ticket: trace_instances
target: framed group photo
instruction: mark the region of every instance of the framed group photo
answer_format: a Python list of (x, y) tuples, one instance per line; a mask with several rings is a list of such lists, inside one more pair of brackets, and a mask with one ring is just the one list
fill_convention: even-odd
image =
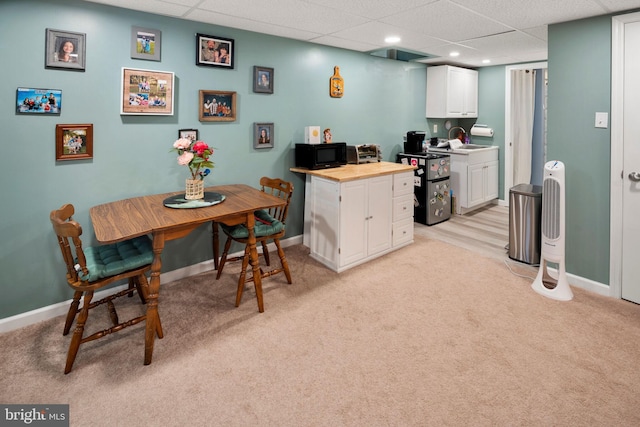
[(274, 80), (274, 69), (265, 67), (255, 66), (254, 67), (253, 88), (253, 92), (258, 93), (264, 93), (273, 94)]
[(19, 114), (34, 114), (59, 115), (62, 110), (62, 91), (58, 89), (48, 89), (26, 88), (18, 87), (16, 93), (16, 112)]
[(50, 29), (46, 29), (46, 37), (45, 68), (56, 68), (85, 71), (86, 36), (84, 33), (80, 33)]
[(202, 34), (196, 34), (196, 65), (202, 65), (225, 68), (234, 69), (234, 48), (235, 43), (233, 39), (224, 38), (220, 37)]
[(178, 133), (178, 138), (184, 138), (188, 139), (192, 141), (197, 141), (198, 139), (198, 130), (196, 129), (180, 129)]
[(254, 123), (254, 142), (253, 146), (257, 149), (268, 148), (274, 147), (274, 123)]
[(89, 159), (93, 158), (93, 124), (58, 124), (56, 127), (56, 161)]
[(150, 29), (132, 26), (131, 31), (131, 58), (155, 61), (161, 61), (161, 31), (154, 29)]
[(199, 121), (236, 121), (236, 92), (200, 90), (199, 93)]
[(120, 115), (173, 115), (174, 95), (174, 73), (170, 72), (127, 68), (123, 67), (121, 77), (121, 96)]

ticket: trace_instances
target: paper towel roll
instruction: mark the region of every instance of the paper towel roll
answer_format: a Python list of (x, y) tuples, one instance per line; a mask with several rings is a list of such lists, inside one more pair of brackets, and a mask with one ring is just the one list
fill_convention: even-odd
[(493, 129), (488, 127), (485, 125), (473, 125), (469, 133), (473, 136), (492, 137), (494, 133)]

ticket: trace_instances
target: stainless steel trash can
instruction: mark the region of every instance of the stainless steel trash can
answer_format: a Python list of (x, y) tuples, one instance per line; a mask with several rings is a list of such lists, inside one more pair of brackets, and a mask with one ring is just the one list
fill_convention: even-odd
[(511, 188), (509, 194), (509, 258), (529, 264), (535, 265), (540, 263), (541, 243), (541, 221), (542, 199), (542, 186), (527, 184), (520, 184)]

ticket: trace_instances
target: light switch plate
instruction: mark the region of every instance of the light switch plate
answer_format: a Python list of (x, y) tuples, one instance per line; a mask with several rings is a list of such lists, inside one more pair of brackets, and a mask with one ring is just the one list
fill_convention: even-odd
[(438, 131), (438, 126), (437, 124), (433, 124), (433, 133), (437, 133)]
[(598, 128), (607, 128), (608, 126), (608, 113), (606, 112), (596, 112), (595, 115), (595, 127)]

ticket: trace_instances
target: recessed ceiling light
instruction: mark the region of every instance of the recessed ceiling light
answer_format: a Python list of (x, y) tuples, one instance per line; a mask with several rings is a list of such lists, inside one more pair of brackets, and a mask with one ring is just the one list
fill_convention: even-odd
[(385, 38), (385, 43), (397, 43), (401, 41), (401, 38), (397, 36), (389, 36)]
[(452, 57), (456, 57), (460, 55), (460, 53), (456, 51), (454, 51), (449, 54)]
[(491, 63), (491, 60), (489, 59), (485, 59), (481, 61), (483, 62), (482, 63), (486, 64)]

